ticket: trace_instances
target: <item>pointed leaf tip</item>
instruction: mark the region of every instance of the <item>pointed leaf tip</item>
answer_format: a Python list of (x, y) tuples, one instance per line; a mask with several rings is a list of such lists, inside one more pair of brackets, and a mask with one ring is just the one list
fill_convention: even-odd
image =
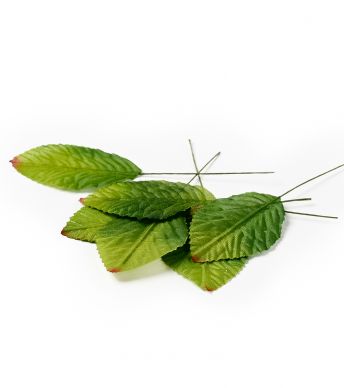
[(17, 156), (15, 157), (11, 160), (10, 161), (10, 162), (14, 168), (17, 168), (20, 162), (19, 158)]
[(117, 273), (121, 272), (121, 269), (119, 268), (112, 268), (107, 270), (112, 273)]
[(96, 235), (100, 229), (101, 229), (108, 223), (112, 221), (113, 217), (105, 214), (97, 210), (86, 207), (83, 207), (75, 213), (70, 219), (64, 227), (61, 232), (62, 235), (73, 239), (94, 243), (95, 241)]
[(85, 198), (80, 198), (79, 201), (81, 204), (84, 204)]
[(212, 292), (216, 290), (212, 288), (211, 288), (206, 286), (204, 290), (210, 292)]

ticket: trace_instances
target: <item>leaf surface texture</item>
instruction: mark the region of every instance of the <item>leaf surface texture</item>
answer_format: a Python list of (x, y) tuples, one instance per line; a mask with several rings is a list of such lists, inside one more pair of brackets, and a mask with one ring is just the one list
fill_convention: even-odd
[(176, 272), (191, 281), (204, 290), (213, 291), (224, 285), (238, 274), (246, 264), (247, 259), (220, 260), (211, 262), (199, 263), (192, 261), (191, 253), (187, 245), (177, 249), (177, 250), (166, 255), (162, 258), (165, 263)]
[(104, 264), (107, 269), (112, 272), (116, 272), (128, 270), (141, 266), (159, 258), (183, 245), (188, 237), (188, 232), (184, 216), (161, 221), (153, 221), (149, 220), (141, 221), (123, 218), (116, 218), (104, 227), (97, 235), (96, 241), (98, 250)]
[(259, 253), (270, 248), (281, 237), (281, 230), (285, 215), (283, 205), (279, 198), (272, 195), (251, 192), (233, 196), (225, 199), (219, 199), (211, 202), (203, 206), (194, 216), (192, 221), (190, 230), (191, 250), (193, 256), (200, 262), (224, 259), (234, 259), (251, 256)]
[(85, 205), (110, 213), (118, 215), (139, 218), (164, 219), (174, 215), (179, 212), (214, 199), (214, 196), (208, 191), (198, 186), (193, 186), (182, 183), (176, 183), (165, 181), (143, 181), (139, 182), (126, 182), (118, 183), (99, 189), (84, 200)]

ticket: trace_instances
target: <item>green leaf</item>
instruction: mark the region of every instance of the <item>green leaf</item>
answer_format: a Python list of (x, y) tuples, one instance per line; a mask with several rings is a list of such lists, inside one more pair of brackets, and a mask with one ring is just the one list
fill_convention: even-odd
[(103, 228), (107, 224), (112, 221), (114, 217), (110, 215), (104, 213), (98, 210), (86, 207), (83, 207), (73, 215), (67, 223), (61, 233), (65, 236), (73, 239), (85, 241), (90, 242), (95, 242), (97, 232)]
[(184, 217), (179, 217), (159, 222), (155, 221), (139, 221), (131, 219), (121, 218), (115, 218), (100, 231), (97, 235), (96, 242), (99, 253), (106, 268), (111, 272), (116, 272), (128, 270), (141, 266), (159, 258), (165, 254), (183, 245), (187, 239), (188, 233)]
[(196, 260), (200, 262), (224, 259), (228, 258), (233, 259), (251, 256), (268, 249), (280, 238), (282, 226), (284, 219), (284, 210), (283, 205), (278, 197), (266, 194), (254, 193), (245, 193), (240, 195), (236, 195), (228, 198), (215, 200), (201, 208), (194, 216), (191, 225), (190, 233), (191, 241), (191, 251)]
[(247, 259), (237, 259), (213, 261), (214, 262), (198, 263), (193, 261), (191, 255), (190, 250), (188, 245), (186, 245), (166, 255), (162, 259), (169, 267), (204, 290), (213, 291), (224, 285), (238, 274), (246, 264)]
[(98, 190), (94, 193), (84, 199), (83, 203), (88, 206), (93, 207), (106, 212), (122, 216), (126, 216), (140, 218), (165, 219), (179, 212), (214, 199), (214, 196), (209, 192), (201, 187), (188, 185), (183, 183), (175, 183), (164, 181), (142, 181), (140, 182), (126, 182), (113, 184)]
[(71, 190), (80, 190), (91, 189), (128, 179), (133, 179), (139, 175), (141, 171), (137, 166), (130, 161), (117, 155), (103, 152), (101, 150), (90, 148), (71, 145), (47, 145), (34, 148), (15, 157), (11, 162), (18, 172), (33, 180), (46, 185), (62, 189)]

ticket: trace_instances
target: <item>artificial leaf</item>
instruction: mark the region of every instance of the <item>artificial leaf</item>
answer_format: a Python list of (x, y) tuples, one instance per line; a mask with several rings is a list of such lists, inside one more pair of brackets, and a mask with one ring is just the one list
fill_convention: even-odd
[(182, 183), (175, 183), (164, 181), (142, 181), (138, 182), (128, 182), (116, 183), (98, 190), (83, 200), (84, 204), (112, 214), (139, 218), (164, 219), (169, 217), (179, 212), (214, 199), (214, 197), (210, 192), (203, 188)]
[(90, 148), (72, 145), (59, 145), (47, 145), (34, 148), (15, 157), (11, 162), (18, 172), (33, 180), (46, 185), (68, 190), (83, 190), (96, 188), (116, 182), (135, 178), (141, 173), (140, 169), (130, 161), (124, 158), (114, 154), (107, 153), (97, 149)]
[(112, 221), (114, 217), (108, 214), (102, 212), (98, 210), (87, 207), (83, 207), (73, 215), (67, 223), (61, 233), (65, 236), (73, 239), (85, 241), (90, 242), (95, 242), (96, 235), (98, 231), (102, 229), (105, 225)]
[(280, 238), (283, 221), (285, 216), (283, 205), (280, 198), (272, 195), (256, 193), (245, 193), (240, 195), (236, 195), (225, 199), (219, 199), (211, 202), (202, 207), (194, 216), (190, 227), (191, 252), (195, 260), (200, 262), (224, 259), (234, 259), (251, 256), (268, 249)]
[(180, 216), (163, 221), (139, 220), (116, 217), (100, 231), (97, 234), (96, 242), (99, 253), (106, 268), (111, 272), (116, 272), (128, 270), (141, 266), (159, 258), (165, 254), (174, 250), (185, 243), (188, 236), (188, 231), (184, 217)]
[(202, 263), (194, 262), (192, 259), (189, 247), (190, 246), (186, 245), (173, 252), (167, 254), (162, 259), (168, 266), (181, 275), (191, 281), (204, 290), (213, 291), (224, 285), (239, 273), (245, 265), (248, 259), (240, 259), (222, 260)]

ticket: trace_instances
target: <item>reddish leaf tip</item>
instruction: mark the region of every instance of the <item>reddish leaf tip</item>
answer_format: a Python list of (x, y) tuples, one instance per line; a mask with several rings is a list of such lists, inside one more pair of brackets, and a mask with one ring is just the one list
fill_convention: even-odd
[(10, 162), (14, 168), (17, 168), (20, 162), (19, 158), (17, 156), (15, 157), (11, 160), (10, 161)]
[(191, 258), (193, 262), (197, 263), (201, 262), (201, 259), (196, 256), (192, 256)]
[(112, 268), (107, 270), (110, 272), (115, 273), (121, 272), (121, 269), (119, 268)]
[(85, 198), (80, 198), (79, 201), (81, 204), (84, 204)]
[(67, 233), (68, 232), (64, 230), (66, 229), (62, 229), (61, 234), (61, 235), (66, 236), (68, 236)]
[(215, 291), (215, 289), (211, 288), (206, 286), (205, 289), (206, 291), (211, 292)]

